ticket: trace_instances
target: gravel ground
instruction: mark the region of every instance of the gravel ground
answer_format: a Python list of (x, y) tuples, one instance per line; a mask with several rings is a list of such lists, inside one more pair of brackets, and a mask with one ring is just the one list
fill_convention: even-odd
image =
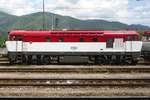
[[(48, 87), (50, 88), (37, 87), (39, 88), (31, 87), (0, 87), (0, 96), (150, 96), (150, 87), (129, 87), (131, 88), (123, 87), (125, 88), (121, 87), (94, 87), (76, 88), (78, 87), (70, 88), (61, 88), (55, 87), (56, 88)], [(97, 74), (99, 73), (93, 74), (83, 74), (71, 73), (73, 74), (67, 73), (61, 73), (63, 74), (57, 73), (26, 73), (17, 72), (13, 73), (0, 73), (0, 78), (149, 78), (150, 80), (150, 74), (148, 73), (125, 73), (121, 74), (115, 73), (117, 74), (111, 73), (113, 74), (107, 73), (103, 73)], [(21, 66), (0, 66), (0, 68), (9, 67), (14, 67), (14, 68), (18, 67), (25, 68), (23, 67), (42, 68), (74, 68), (74, 67), (78, 68), (82, 68), (83, 67), (87, 68), (92, 67), (90, 68), (105, 67), (113, 67), (111, 66), (105, 66), (87, 65), (53, 65), (41, 66), (33, 65), (27, 66), (23, 65)], [(150, 66), (138, 65), (136, 66), (112, 66), (115, 67), (150, 67)]]
[(17, 87), (11, 88), (7, 87), (5, 88), (0, 88), (0, 96), (150, 96), (150, 88), (145, 87), (144, 89), (144, 87), (140, 88), (141, 87), (135, 88), (124, 88), (112, 87), (114, 88), (107, 87), (103, 88), (105, 87), (90, 88), (92, 87), (82, 88), (39, 88), (41, 87), (37, 88), (30, 87), (18, 88)]
[(57, 73), (25, 73), (18, 72), (14, 73), (0, 73), (0, 78), (61, 78), (59, 79), (64, 78), (146, 78), (150, 79), (150, 74), (148, 73), (133, 73), (127, 74), (129, 73), (121, 74), (113, 74), (107, 73), (101, 74), (103, 73), (97, 74), (91, 74), (93, 73), (89, 74), (85, 74), (81, 73), (83, 74), (75, 73), (70, 74), (68, 73), (59, 73), (61, 74)]
[(0, 55), (3, 54), (5, 54), (5, 56), (8, 52), (6, 48), (0, 48)]
[(116, 68), (125, 68), (123, 67), (127, 68), (129, 67), (130, 68), (150, 68), (150, 65), (137, 65), (133, 66), (121, 65), (123, 66), (119, 65), (118, 66), (116, 65), (111, 66), (113, 65), (14, 65), (8, 66), (0, 65), (0, 68), (113, 68), (111, 67)]

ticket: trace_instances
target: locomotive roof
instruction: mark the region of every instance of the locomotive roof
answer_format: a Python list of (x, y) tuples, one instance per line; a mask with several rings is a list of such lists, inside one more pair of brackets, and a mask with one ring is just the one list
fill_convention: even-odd
[(63, 34), (61, 33), (66, 34), (79, 34), (86, 35), (84, 34), (88, 35), (86, 34), (96, 35), (94, 34), (99, 35), (139, 35), (139, 33), (135, 31), (128, 31), (124, 30), (126, 31), (122, 30), (118, 31), (104, 30), (54, 30), (40, 31), (33, 31), (19, 30), (14, 30), (16, 31), (12, 31), (8, 34), (13, 35), (20, 35), (24, 36), (27, 35), (34, 36), (39, 35), (37, 36), (41, 35), (40, 36), (52, 34)]

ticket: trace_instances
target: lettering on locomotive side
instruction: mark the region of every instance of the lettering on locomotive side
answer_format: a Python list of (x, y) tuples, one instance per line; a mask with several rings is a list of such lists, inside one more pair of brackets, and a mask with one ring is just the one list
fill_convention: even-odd
[(77, 50), (79, 48), (76, 46), (71, 46), (70, 49), (73, 50)]

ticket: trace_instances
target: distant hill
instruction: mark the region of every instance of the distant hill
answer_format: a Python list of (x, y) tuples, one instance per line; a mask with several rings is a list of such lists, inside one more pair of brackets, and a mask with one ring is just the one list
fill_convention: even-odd
[(6, 34), (7, 30), (8, 32), (11, 26), (12, 27), (13, 24), (17, 21), (18, 17), (16, 16), (10, 15), (6, 13), (2, 12), (0, 12), (0, 31), (3, 35)]
[[(51, 13), (46, 12), (45, 15), (46, 20), (45, 25), (46, 25), (46, 29), (52, 29), (52, 22), (55, 27), (53, 28), (56, 29), (71, 29), (75, 30), (80, 29), (94, 29), (99, 30), (97, 29), (105, 30), (103, 29), (114, 30), (122, 30), (126, 29), (139, 30), (150, 30), (150, 27), (142, 25), (138, 25), (132, 24), (134, 25), (129, 25), (119, 22), (115, 21), (109, 22), (111, 21), (101, 20), (82, 20), (74, 18), (67, 16), (63, 16)], [(2, 12), (0, 12), (0, 31), (2, 34), (6, 36), (8, 31), (15, 29), (33, 30), (38, 30), (43, 28), (42, 14), (43, 14), (42, 12), (34, 13), (27, 15), (17, 17), (19, 16), (16, 16), (12, 15)], [(52, 19), (55, 19), (55, 21), (52, 21)]]

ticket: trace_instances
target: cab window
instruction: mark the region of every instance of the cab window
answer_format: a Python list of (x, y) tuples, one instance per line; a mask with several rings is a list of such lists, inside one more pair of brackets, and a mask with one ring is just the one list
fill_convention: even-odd
[(84, 39), (82, 38), (80, 38), (80, 42), (84, 42)]
[(59, 38), (58, 42), (59, 41), (60, 42), (64, 42), (64, 38)]
[(143, 35), (143, 41), (150, 41), (150, 36), (149, 35), (145, 35), (144, 37)]
[(22, 36), (12, 36), (11, 39), (13, 41), (22, 41)]
[(98, 42), (97, 38), (93, 38), (92, 41), (93, 42)]
[(106, 40), (106, 48), (113, 48), (113, 44), (114, 40), (113, 38), (110, 38)]
[(132, 41), (137, 41), (137, 39), (138, 41), (137, 36), (133, 36), (132, 39)]
[(48, 37), (44, 38), (46, 39), (46, 42), (51, 42), (51, 38)]
[(126, 39), (126, 41), (131, 41), (132, 39), (132, 37), (131, 36), (127, 36)]
[(137, 41), (138, 39), (138, 37), (136, 36), (127, 36), (126, 39), (126, 41)]

